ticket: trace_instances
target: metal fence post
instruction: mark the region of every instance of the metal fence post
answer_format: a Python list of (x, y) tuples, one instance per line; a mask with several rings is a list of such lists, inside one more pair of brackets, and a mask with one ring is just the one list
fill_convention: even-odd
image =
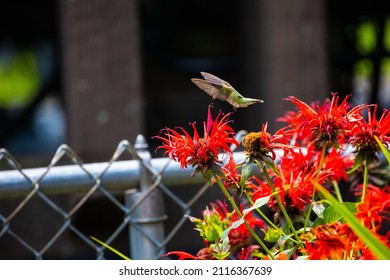
[[(161, 244), (164, 239), (164, 227), (163, 223), (166, 217), (162, 193), (158, 188), (151, 191), (149, 189), (153, 183), (153, 174), (144, 167), (140, 161), (139, 165), (140, 171), (140, 188), (135, 189), (131, 189), (125, 192), (125, 203), (128, 208), (136, 207), (130, 214), (131, 220), (129, 227), (130, 249), (130, 254), (132, 259), (146, 260), (147, 259), (154, 259), (165, 250)], [(151, 155), (148, 149), (148, 145), (142, 135), (138, 135), (134, 146), (143, 163), (150, 165), (151, 161)]]

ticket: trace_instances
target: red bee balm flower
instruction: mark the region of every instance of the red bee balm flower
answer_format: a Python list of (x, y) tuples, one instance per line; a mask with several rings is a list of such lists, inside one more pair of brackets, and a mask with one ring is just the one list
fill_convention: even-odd
[(372, 185), (368, 185), (367, 194), (365, 197), (363, 202), (358, 205), (356, 215), (361, 222), (368, 228), (375, 232), (377, 232), (381, 226), (383, 219), (390, 221), (390, 185), (382, 189)]
[(286, 133), (283, 128), (272, 135), (267, 132), (268, 123), (262, 124), (262, 130), (259, 132), (250, 132), (243, 138), (242, 145), (244, 149), (245, 154), (252, 160), (264, 161), (271, 162), (276, 159), (275, 149), (281, 149), (285, 151), (293, 147), (286, 144), (289, 140), (286, 140)]
[[(308, 255), (308, 259), (315, 260), (337, 260), (346, 259), (349, 252), (349, 244), (348, 240), (350, 240), (352, 232), (343, 230), (346, 225), (336, 222), (332, 224), (328, 224), (320, 225), (306, 233), (300, 236), (302, 239), (306, 241), (305, 249), (302, 250)], [(342, 231), (345, 234), (341, 234)]]
[(213, 121), (212, 119), (209, 105), (207, 122), (204, 122), (204, 132), (203, 137), (200, 137), (195, 125), (195, 123), (192, 123), (193, 133), (194, 134), (192, 138), (184, 128), (178, 128), (184, 134), (182, 134), (170, 128), (166, 128), (162, 130), (163, 136), (154, 136), (165, 143), (157, 149), (166, 149), (165, 154), (168, 154), (170, 158), (180, 163), (182, 168), (185, 168), (189, 165), (196, 167), (195, 173), (194, 174), (200, 171), (206, 179), (210, 179), (209, 170), (211, 170), (218, 174), (222, 174), (222, 170), (219, 164), (218, 154), (221, 152), (225, 152), (232, 158), (232, 152), (229, 146), (230, 144), (239, 145), (237, 141), (234, 137), (234, 131), (229, 125), (229, 114), (224, 115), (219, 121), (221, 111)]
[(351, 130), (351, 137), (350, 141), (353, 146), (356, 147), (356, 151), (358, 154), (361, 160), (365, 160), (370, 163), (374, 161), (378, 160), (376, 154), (380, 152), (381, 150), (378, 144), (375, 139), (375, 135), (387, 148), (390, 142), (390, 115), (389, 110), (385, 110), (378, 121), (376, 117), (377, 105), (372, 105), (374, 106), (373, 113), (369, 110), (367, 110), (368, 116), (367, 121), (362, 120), (354, 124)]
[(338, 106), (339, 97), (334, 93), (330, 102), (326, 102), (322, 105), (318, 105), (314, 108), (295, 97), (291, 96), (287, 99), (297, 106), (300, 111), (296, 114), (288, 119), (289, 124), (290, 123), (300, 136), (307, 135), (315, 144), (317, 148), (322, 147), (325, 143), (329, 146), (338, 147), (344, 143), (345, 133), (350, 128), (352, 123), (362, 119), (360, 111), (369, 105), (359, 105), (350, 110), (347, 102), (348, 96)]

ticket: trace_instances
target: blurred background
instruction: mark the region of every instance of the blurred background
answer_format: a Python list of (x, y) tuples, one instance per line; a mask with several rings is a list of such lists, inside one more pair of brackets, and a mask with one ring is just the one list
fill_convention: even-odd
[[(268, 121), (270, 130), (275, 131), (279, 124), (274, 120), (292, 107), (282, 99), (292, 94), (307, 102), (323, 99), (330, 96), (330, 92), (338, 92), (342, 95), (352, 94), (351, 103), (358, 104), (366, 102), (380, 104), (381, 108), (390, 108), (390, 8), (386, 1), (352, 1), (321, 0), (273, 1), (251, 0), (246, 1), (216, 0), (181, 1), (177, 0), (88, 0), (44, 0), (40, 1), (2, 1), (0, 7), (0, 147), (8, 149), (25, 167), (47, 166), (59, 144), (66, 143), (86, 162), (109, 161), (120, 139), (128, 139), (132, 144), (139, 133), (144, 134), (153, 152), (159, 142), (150, 138), (165, 127), (186, 126), (191, 122), (205, 120), (210, 97), (191, 83), (190, 78), (200, 76), (200, 71), (210, 72), (228, 81), (245, 96), (264, 99), (265, 103), (239, 110), (233, 115), (235, 129), (259, 130), (262, 124)], [(220, 109), (227, 113), (232, 110), (230, 105), (215, 101), (215, 114)]]
[[(106, 160), (118, 142), (123, 138), (133, 142), (137, 134), (142, 133), (149, 139), (165, 126), (184, 126), (193, 121), (203, 121), (210, 98), (191, 83), (190, 78), (200, 76), (199, 71), (209, 71), (228, 81), (244, 95), (263, 99), (265, 103), (235, 112), (236, 129), (258, 130), (265, 121), (271, 122), (270, 129), (277, 129), (275, 118), (281, 116), (290, 104), (281, 100), (289, 95), (295, 95), (307, 102), (322, 100), (332, 92), (338, 92), (342, 95), (351, 94), (353, 103), (378, 102), (385, 108), (390, 104), (389, 82), (390, 68), (390, 12), (385, 1), (356, 1), (352, 4), (335, 1), (244, 1), (197, 1), (189, 5), (178, 0), (82, 1), (70, 0), (45, 1), (34, 3), (22, 1), (3, 1), (0, 8), (0, 120), (0, 144), (13, 153), (36, 160), (52, 154), (60, 143), (67, 143), (86, 160)], [(231, 111), (230, 105), (216, 101), (215, 110)]]

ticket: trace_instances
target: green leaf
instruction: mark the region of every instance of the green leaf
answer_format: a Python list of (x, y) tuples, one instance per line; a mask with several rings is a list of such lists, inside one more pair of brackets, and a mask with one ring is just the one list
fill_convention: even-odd
[(365, 157), (364, 153), (358, 153), (355, 159), (354, 165), (351, 169), (346, 172), (348, 174), (350, 174), (357, 170), (364, 162), (365, 161)]
[(279, 170), (277, 169), (274, 162), (272, 161), (265, 161), (265, 163), (270, 169), (274, 171), (277, 176), (280, 176)]
[(281, 235), (280, 231), (275, 229), (271, 227), (268, 227), (265, 233), (264, 240), (268, 242), (273, 243), (278, 241)]
[(240, 194), (242, 194), (245, 190), (245, 185), (248, 179), (252, 174), (252, 164), (251, 162), (247, 162), (242, 168), (241, 173), (241, 178), (239, 184), (240, 190)]
[(314, 222), (313, 221), (312, 228), (315, 228), (320, 225), (326, 224), (325, 219), (321, 218), (317, 218)]
[[(335, 206), (331, 205), (329, 207), (325, 208), (325, 209), (323, 212), (323, 217), (325, 221), (325, 223), (332, 223), (337, 221), (343, 218), (343, 217), (337, 210)], [(354, 214), (356, 211), (357, 203), (353, 202), (343, 202), (345, 203), (340, 203), (340, 204), (345, 206), (350, 212)]]
[(210, 242), (214, 242), (218, 240), (220, 236), (222, 231), (222, 227), (221, 226), (216, 224), (212, 224), (212, 225), (205, 227), (202, 236), (205, 239)]
[(310, 231), (311, 228), (309, 227), (303, 227), (296, 231), (297, 233), (298, 234), (306, 233), (306, 232)]
[(229, 232), (233, 229), (237, 228), (238, 227), (244, 223), (244, 218), (243, 220), (242, 218), (232, 223), (230, 227), (229, 227), (225, 230), (223, 231), (221, 235), (221, 239), (224, 240), (228, 237)]
[(289, 241), (292, 236), (293, 235), (283, 235), (285, 236), (280, 236), (280, 237), (277, 242), (278, 242), (279, 246), (284, 247), (286, 243), (287, 242)]
[(265, 196), (267, 197), (258, 198), (250, 208), (243, 210), (243, 213), (244, 217), (250, 212), (263, 206), (267, 204), (271, 196)]
[(243, 224), (245, 216), (252, 211), (259, 208), (268, 203), (270, 196), (265, 196), (267, 197), (264, 197), (257, 199), (251, 207), (243, 210), (243, 218), (240, 219), (232, 223), (227, 229), (222, 232), (221, 237), (223, 241), (228, 235), (231, 230), (236, 228)]
[(227, 239), (223, 239), (222, 242), (217, 243), (215, 244), (211, 244), (210, 247), (213, 251), (212, 255), (219, 260), (223, 260), (227, 258), (228, 257), (230, 253), (230, 249), (229, 240)]
[(381, 141), (380, 141), (378, 137), (374, 135), (374, 137), (381, 149), (387, 160), (390, 166), (390, 153), (385, 147)]
[(325, 209), (324, 205), (321, 203), (313, 202), (312, 207), (313, 213), (314, 211), (317, 216), (317, 217), (321, 218), (323, 217), (323, 213)]
[(244, 186), (245, 183), (250, 176), (251, 176), (252, 172), (252, 164), (253, 163), (249, 162), (243, 166), (242, 169), (241, 175), (240, 186)]
[(328, 192), (324, 187), (317, 183), (315, 183), (315, 186), (320, 193), (324, 196), (335, 209), (343, 218), (354, 232), (368, 247), (377, 258), (385, 260), (390, 260), (390, 249), (385, 245), (370, 232), (367, 228), (363, 226), (355, 216), (345, 205), (341, 203)]
[(107, 244), (92, 236), (90, 236), (90, 238), (101, 245), (105, 247), (116, 254), (120, 257), (124, 259), (125, 260), (131, 260), (131, 259), (120, 252)]

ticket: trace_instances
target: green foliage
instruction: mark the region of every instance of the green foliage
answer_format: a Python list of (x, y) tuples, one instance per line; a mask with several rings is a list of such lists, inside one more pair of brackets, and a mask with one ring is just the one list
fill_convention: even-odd
[(386, 260), (390, 260), (390, 250), (374, 235), (364, 226), (360, 222), (346, 205), (337, 201), (324, 187), (317, 183), (316, 187), (319, 191), (329, 202), (333, 207), (334, 211), (345, 220), (358, 237), (362, 239), (368, 247), (374, 253), (377, 258)]
[(390, 165), (390, 153), (385, 147), (381, 141), (379, 140), (377, 136), (374, 136), (374, 137), (378, 144), (381, 150), (385, 156), (387, 160), (389, 165)]
[(120, 257), (125, 260), (131, 260), (131, 259), (114, 248), (110, 246), (102, 241), (92, 236), (90, 236), (90, 238), (101, 245), (105, 247)]
[[(343, 223), (343, 217), (334, 205), (328, 205), (323, 212), (323, 219), (325, 223), (329, 223), (329, 224), (342, 220)], [(341, 203), (338, 205), (343, 205), (350, 213), (354, 214), (356, 211), (356, 210), (358, 203), (352, 202), (343, 202), (345, 203)]]
[(0, 60), (0, 107), (17, 107), (27, 105), (37, 95), (40, 84), (40, 79), (38, 70), (38, 63), (36, 57), (32, 52), (25, 51), (16, 54), (11, 61), (4, 61)]
[(204, 211), (202, 219), (193, 217), (189, 217), (190, 221), (194, 223), (196, 230), (200, 231), (200, 236), (205, 240), (211, 243), (217, 242), (221, 236), (223, 231), (227, 228), (229, 223), (229, 219), (224, 219), (213, 209), (211, 210), (208, 208)]

